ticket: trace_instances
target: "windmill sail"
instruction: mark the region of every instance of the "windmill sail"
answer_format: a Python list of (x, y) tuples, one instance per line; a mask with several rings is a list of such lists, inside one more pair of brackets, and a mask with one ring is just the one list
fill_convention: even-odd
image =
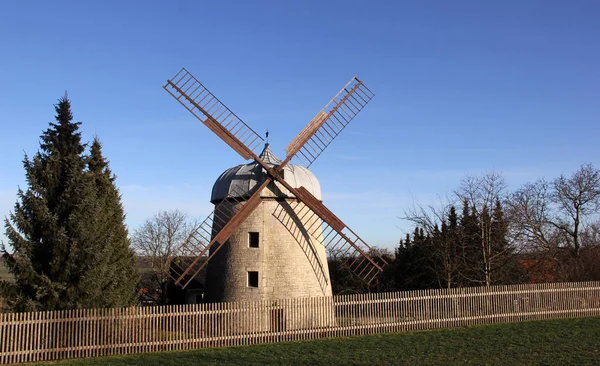
[(162, 87), (168, 92), (187, 109), (210, 129), (229, 145), (245, 159), (255, 159), (256, 155), (253, 152), (264, 142), (262, 138), (217, 98), (201, 83), (184, 68), (172, 78)]
[(308, 168), (350, 122), (367, 104), (374, 97), (374, 93), (369, 90), (359, 78), (353, 77), (338, 93), (308, 124), (286, 148), (286, 152), (287, 156), (284, 164), (288, 162), (292, 157), (296, 157), (301, 164)]

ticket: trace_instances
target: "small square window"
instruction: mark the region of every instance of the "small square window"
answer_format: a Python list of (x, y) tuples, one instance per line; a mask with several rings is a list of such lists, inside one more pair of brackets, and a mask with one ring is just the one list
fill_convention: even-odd
[(259, 246), (259, 233), (257, 232), (249, 232), (249, 247), (252, 248), (258, 248)]
[(258, 272), (256, 271), (249, 271), (248, 274), (248, 287), (252, 287), (256, 288), (258, 287), (259, 279)]

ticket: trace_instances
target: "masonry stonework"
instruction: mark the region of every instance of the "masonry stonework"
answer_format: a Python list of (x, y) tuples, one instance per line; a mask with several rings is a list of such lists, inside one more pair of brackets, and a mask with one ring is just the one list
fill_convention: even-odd
[[(262, 202), (232, 234), (228, 240), (209, 262), (207, 268), (206, 301), (213, 302), (253, 301), (260, 300), (270, 302), (276, 307), (280, 299), (332, 296), (331, 286), (325, 248), (322, 244), (321, 220), (315, 215), (300, 215), (291, 208), (296, 199), (277, 183), (271, 183), (261, 193)], [(274, 308), (272, 314), (255, 314), (265, 322), (265, 328), (284, 327), (288, 329), (323, 326), (322, 321), (307, 318), (294, 320), (294, 324), (290, 323), (292, 316), (285, 316), (292, 309)], [(248, 272), (258, 272), (258, 287), (250, 287), (248, 281)], [(258, 248), (250, 247), (249, 232), (257, 232), (259, 236)], [(310, 233), (305, 229), (309, 227), (318, 228)], [(243, 202), (233, 207), (239, 209)], [(242, 319), (240, 323), (249, 322)]]

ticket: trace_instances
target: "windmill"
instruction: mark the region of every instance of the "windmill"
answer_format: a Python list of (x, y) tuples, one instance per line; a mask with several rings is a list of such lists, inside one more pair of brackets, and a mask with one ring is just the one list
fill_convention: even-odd
[[(255, 221), (270, 221), (262, 240), (269, 242), (268, 234), (276, 230), (279, 239), (285, 229), (300, 249), (296, 249), (285, 241), (280, 247), (298, 251), (291, 265), (305, 270), (298, 270), (297, 276), (314, 278), (322, 291), (313, 292), (311, 296), (332, 294), (325, 252), (343, 259), (350, 270), (368, 284), (372, 281), (387, 263), (363, 240), (324, 205), (319, 198), (321, 188), (307, 187), (306, 180), (312, 179), (308, 168), (373, 97), (373, 93), (358, 78), (353, 77), (286, 147), (286, 157), (282, 161), (276, 158), (267, 143), (261, 154), (255, 153), (265, 140), (253, 130), (209, 91), (203, 84), (183, 68), (162, 87), (242, 157), (252, 163), (236, 167), (237, 171), (243, 170), (247, 176), (253, 176), (244, 185), (228, 183), (226, 191), (215, 198), (216, 184), (213, 190), (213, 201), (215, 209), (179, 249), (174, 274), (175, 283), (185, 288), (206, 265), (232, 270), (237, 263), (231, 263), (231, 252), (237, 250), (229, 241), (244, 242), (241, 234), (260, 211), (269, 210), (268, 214), (277, 221), (277, 225), (263, 215)], [(258, 287), (258, 271), (248, 270), (247, 281), (240, 286)], [(257, 233), (249, 232), (248, 244), (243, 248), (244, 253), (253, 253), (251, 248), (258, 245)], [(240, 298), (221, 294), (212, 298), (217, 301), (229, 301)], [(268, 263), (277, 261), (283, 249), (262, 260)], [(279, 281), (282, 272), (272, 271), (273, 275), (269, 281)], [(258, 259), (256, 254), (241, 254), (240, 258), (250, 255), (250, 261)], [(306, 276), (307, 268), (311, 268), (314, 276)], [(242, 297), (241, 300), (266, 298)], [(220, 283), (220, 287), (228, 287), (229, 283)], [(250, 267), (238, 269), (241, 274)], [(298, 165), (289, 163), (293, 159)]]

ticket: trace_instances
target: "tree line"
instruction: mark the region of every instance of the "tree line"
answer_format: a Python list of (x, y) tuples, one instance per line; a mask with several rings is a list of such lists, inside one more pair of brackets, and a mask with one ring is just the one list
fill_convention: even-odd
[[(25, 155), (23, 162), (27, 188), (18, 190), (14, 209), (5, 220), (5, 230), (9, 245), (1, 244), (2, 257), (14, 281), (0, 280), (0, 296), (12, 311), (39, 311), (102, 307), (122, 307), (141, 303), (164, 304), (185, 302), (184, 293), (173, 284), (171, 273), (177, 250), (199, 224), (180, 211), (162, 211), (149, 218), (130, 234), (125, 224), (125, 215), (115, 178), (103, 153), (101, 141), (96, 136), (90, 145), (81, 141), (80, 122), (73, 122), (70, 99), (65, 94), (55, 105), (55, 119), (41, 135), (39, 151), (31, 157)], [(502, 175), (494, 172), (476, 176), (466, 176), (447, 200), (438, 205), (424, 206), (418, 205), (406, 211), (403, 217), (414, 225), (414, 229), (403, 237), (393, 252), (375, 249), (390, 265), (370, 284), (366, 284), (352, 274), (344, 264), (348, 258), (328, 257), (333, 294), (474, 286), (531, 282), (600, 280), (600, 171), (591, 164), (584, 164), (570, 176), (562, 175), (550, 181), (542, 179), (527, 183), (514, 191), (509, 191)]]
[(381, 276), (369, 286), (356, 282), (350, 273), (344, 270), (339, 259), (330, 264), (333, 278), (335, 273), (334, 293), (447, 288), (471, 286), (486, 286), (515, 283), (600, 280), (600, 171), (591, 164), (583, 164), (571, 175), (562, 175), (550, 181), (542, 179), (527, 183), (513, 191), (509, 191), (502, 175), (495, 172), (463, 178), (459, 186), (445, 202), (428, 206), (417, 205), (406, 211), (403, 217), (414, 225), (414, 229), (400, 240), (393, 254), (382, 252), (391, 264)]

